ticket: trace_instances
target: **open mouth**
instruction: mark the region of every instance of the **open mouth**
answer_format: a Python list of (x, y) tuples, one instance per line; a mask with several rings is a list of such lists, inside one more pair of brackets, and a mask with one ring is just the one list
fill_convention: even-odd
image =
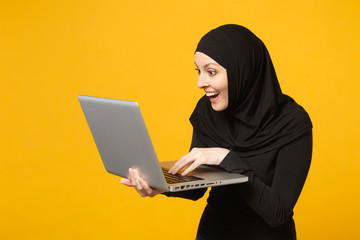
[(211, 99), (209, 100), (214, 99), (218, 97), (220, 93), (218, 92), (212, 92), (210, 93), (206, 93), (206, 97), (207, 96)]

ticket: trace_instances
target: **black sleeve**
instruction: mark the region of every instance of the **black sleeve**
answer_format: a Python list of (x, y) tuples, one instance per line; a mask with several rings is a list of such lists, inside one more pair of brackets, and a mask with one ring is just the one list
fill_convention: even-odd
[(278, 150), (276, 160), (273, 178), (271, 183), (267, 184), (262, 181), (249, 166), (244, 159), (240, 157), (232, 150), (219, 166), (230, 172), (242, 173), (250, 178), (247, 184), (240, 184), (237, 188), (240, 194), (250, 207), (259, 215), (271, 226), (278, 226), (285, 222), (290, 216), (304, 185), (310, 165), (312, 153), (312, 131), (301, 137)]
[[(189, 190), (177, 192), (168, 192), (162, 193), (165, 195), (169, 197), (179, 197), (194, 200), (194, 201), (200, 199), (204, 195), (207, 190), (207, 188), (203, 188), (199, 189)], [(192, 141), (191, 145), (190, 150), (195, 147), (204, 147), (204, 146), (196, 136), (194, 132), (193, 133)]]

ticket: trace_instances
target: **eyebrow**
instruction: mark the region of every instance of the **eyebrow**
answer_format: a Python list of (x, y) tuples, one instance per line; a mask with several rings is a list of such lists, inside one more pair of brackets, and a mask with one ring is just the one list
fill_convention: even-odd
[[(210, 65), (212, 64), (217, 65), (216, 63), (208, 63), (204, 65), (204, 68), (206, 68)], [(195, 62), (196, 67), (198, 67), (196, 63)]]

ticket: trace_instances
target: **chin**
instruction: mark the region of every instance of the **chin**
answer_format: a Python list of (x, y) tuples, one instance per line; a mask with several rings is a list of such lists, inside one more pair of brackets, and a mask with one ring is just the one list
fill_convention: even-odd
[(211, 104), (212, 107), (214, 111), (224, 111), (227, 107), (228, 106), (220, 105)]

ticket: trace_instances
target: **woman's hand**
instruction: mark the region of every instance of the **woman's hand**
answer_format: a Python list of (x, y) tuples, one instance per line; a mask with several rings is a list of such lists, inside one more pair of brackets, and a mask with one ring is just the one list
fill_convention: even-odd
[(180, 175), (184, 175), (183, 176), (192, 171), (202, 164), (213, 165), (219, 165), (225, 157), (230, 151), (229, 149), (221, 148), (193, 148), (190, 152), (179, 159), (169, 171), (169, 173), (175, 174), (185, 166), (189, 164), (192, 164)]
[(129, 187), (134, 187), (137, 192), (143, 197), (153, 197), (166, 191), (150, 187), (147, 183), (139, 174), (137, 169), (130, 168), (129, 170), (129, 174), (128, 179), (124, 178), (121, 179), (121, 183)]

